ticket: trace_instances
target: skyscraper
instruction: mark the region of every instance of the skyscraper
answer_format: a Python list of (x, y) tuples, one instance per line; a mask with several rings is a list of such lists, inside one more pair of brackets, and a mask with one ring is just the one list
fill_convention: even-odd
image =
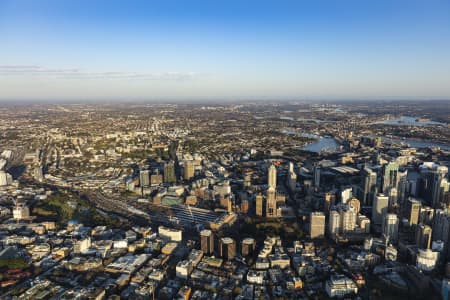
[(372, 208), (372, 223), (375, 225), (382, 225), (383, 215), (388, 212), (387, 211), (389, 202), (389, 198), (383, 194), (379, 194), (375, 196), (375, 197)]
[(398, 192), (397, 188), (393, 187), (390, 187), (387, 194), (389, 198), (389, 207), (396, 207), (398, 203)]
[(273, 188), (276, 189), (277, 183), (277, 172), (276, 168), (272, 163), (268, 169), (268, 184), (269, 188)]
[(346, 204), (348, 200), (352, 198), (353, 194), (353, 190), (352, 187), (343, 187), (340, 194), (341, 196), (341, 203)]
[(391, 162), (384, 166), (384, 173), (383, 178), (382, 191), (383, 193), (387, 193), (389, 187), (393, 187), (397, 188), (398, 186), (399, 180), (398, 171), (399, 173), (399, 168), (398, 164), (394, 162)]
[(382, 227), (382, 231), (385, 237), (391, 242), (395, 243), (398, 239), (398, 228), (399, 222), (398, 218), (396, 214), (387, 213), (384, 217)]
[(241, 200), (240, 208), (241, 212), (241, 213), (246, 214), (248, 213), (249, 207), (249, 203), (247, 199), (245, 199)]
[(329, 219), (329, 224), (328, 231), (331, 236), (336, 236), (334, 235), (339, 234), (340, 228), (340, 217), (339, 212), (335, 210), (331, 210), (330, 212)]
[(419, 220), (421, 204), (420, 201), (410, 197), (407, 202), (406, 205), (406, 211), (405, 209), (406, 218), (408, 219), (409, 223), (410, 226), (418, 224)]
[(343, 233), (350, 232), (354, 230), (356, 226), (357, 215), (356, 214), (354, 209), (346, 205), (341, 207), (343, 208), (340, 211), (340, 228)]
[(201, 242), (201, 249), (205, 255), (210, 255), (214, 253), (214, 236), (211, 230), (209, 230), (205, 229), (200, 232)]
[(194, 162), (192, 161), (186, 161), (184, 164), (184, 179), (187, 180), (188, 180), (194, 177), (194, 173), (195, 171), (194, 166)]
[(321, 173), (321, 167), (319, 166), (315, 166), (314, 169), (314, 186), (316, 187), (320, 187)]
[(233, 212), (233, 201), (231, 197), (228, 197), (226, 198), (227, 202), (227, 210), (229, 213)]
[(437, 166), (432, 172), (432, 182), (431, 187), (432, 189), (431, 194), (432, 200), (432, 204), (434, 208), (440, 207), (441, 202), (443, 202), (443, 197), (445, 193), (449, 191), (449, 185), (447, 179), (444, 177), (446, 176), (448, 172), (448, 168), (445, 166)]
[(266, 204), (266, 217), (276, 217), (277, 210), (276, 199), (276, 191), (274, 187), (269, 187), (267, 191)]
[(244, 177), (244, 187), (246, 187), (247, 188), (251, 186), (251, 176), (250, 174), (246, 174)]
[(255, 204), (256, 210), (256, 215), (259, 216), (263, 216), (263, 196), (261, 194), (257, 194), (259, 195), (256, 195), (256, 200), (255, 198), (256, 206)]
[(161, 184), (163, 181), (163, 176), (161, 175), (157, 172), (156, 174), (152, 174), (150, 177), (150, 185), (153, 186)]
[(164, 182), (169, 183), (171, 183), (176, 182), (176, 178), (174, 164), (171, 160), (170, 162), (166, 162), (164, 165)]
[(432, 235), (432, 229), (429, 225), (419, 224), (416, 229), (416, 245), (420, 248), (425, 249), (429, 249), (430, 247)]
[(4, 186), (8, 185), (7, 174), (5, 171), (1, 170), (0, 171), (0, 186)]
[(297, 179), (297, 175), (294, 170), (294, 164), (291, 162), (289, 162), (287, 175), (286, 178), (286, 183), (291, 191), (295, 190), (296, 186)]
[(236, 254), (236, 244), (234, 240), (229, 237), (225, 237), (220, 239), (219, 244), (219, 256), (226, 260), (232, 260)]
[(363, 215), (358, 215), (357, 218), (357, 222), (361, 230), (361, 232), (368, 233), (370, 233), (370, 223), (371, 223), (369, 218)]
[(255, 247), (256, 244), (255, 239), (251, 238), (244, 238), (241, 243), (241, 253), (243, 257), (253, 254)]
[(350, 207), (355, 211), (356, 215), (358, 215), (360, 211), (360, 201), (355, 197), (353, 197), (348, 200), (347, 200), (346, 204)]
[(428, 225), (432, 224), (434, 213), (434, 209), (430, 208), (432, 207), (425, 206), (423, 207), (421, 207), (420, 212), (419, 222), (424, 224)]
[(4, 186), (9, 185), (13, 183), (13, 179), (12, 175), (2, 170), (0, 170), (0, 186)]
[(288, 172), (294, 172), (294, 164), (291, 162), (289, 162), (288, 167)]
[(150, 185), (150, 171), (148, 170), (141, 170), (140, 173), (140, 186), (142, 187), (146, 187)]
[[(444, 253), (448, 253), (450, 237), (450, 218), (444, 210), (442, 210), (438, 209), (438, 211), (437, 209), (433, 218), (433, 223), (432, 240), (435, 241), (443, 241), (446, 252)], [(444, 254), (444, 257), (447, 257), (447, 254)]]
[(377, 173), (368, 168), (364, 168), (363, 173), (362, 171), (363, 177), (363, 196), (362, 203), (367, 206), (371, 206), (373, 202), (375, 196), (377, 192)]
[(324, 196), (324, 212), (327, 213), (329, 212), (331, 207), (336, 204), (336, 194), (333, 192), (326, 192)]
[(311, 212), (310, 215), (310, 235), (311, 239), (319, 238), (323, 238), (324, 237), (325, 229), (325, 215), (321, 212)]
[(400, 177), (400, 179), (397, 194), (397, 200), (398, 204), (400, 207), (404, 207), (406, 201), (407, 193), (408, 192), (412, 192), (409, 187), (409, 186), (411, 182), (407, 180), (407, 171), (404, 172), (406, 173), (405, 175)]
[(294, 172), (290, 172), (289, 175), (289, 180), (288, 185), (291, 191), (294, 191), (296, 187), (297, 179), (297, 174)]

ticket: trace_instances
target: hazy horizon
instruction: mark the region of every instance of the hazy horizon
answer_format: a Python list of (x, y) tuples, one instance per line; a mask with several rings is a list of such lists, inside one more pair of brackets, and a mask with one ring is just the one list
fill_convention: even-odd
[(63, 100), (51, 99), (24, 99), (16, 100), (0, 99), (0, 106), (29, 105), (115, 105), (113, 104), (122, 105), (128, 104), (135, 105), (144, 105), (148, 104), (165, 105), (176, 105), (180, 104), (191, 105), (201, 105), (208, 104), (212, 105), (247, 104), (253, 103), (270, 104), (328, 104), (337, 104), (335, 105), (350, 103), (365, 103), (369, 104), (380, 103), (413, 103), (430, 102), (430, 104), (437, 103), (446, 102), (450, 103), (450, 99), (391, 99), (387, 98), (383, 99), (301, 99), (207, 99), (194, 98), (190, 99), (85, 99), (81, 100), (77, 99), (67, 99)]

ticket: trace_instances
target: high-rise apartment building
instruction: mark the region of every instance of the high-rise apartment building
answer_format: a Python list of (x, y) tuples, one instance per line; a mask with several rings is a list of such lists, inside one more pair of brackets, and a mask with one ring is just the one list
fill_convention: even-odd
[(387, 213), (389, 201), (389, 198), (383, 194), (378, 194), (377, 196), (376, 194), (372, 207), (372, 224), (377, 225), (382, 225), (383, 215)]
[(210, 255), (214, 253), (214, 236), (212, 231), (207, 229), (205, 229), (200, 232), (201, 244), (201, 249), (205, 255)]
[(189, 180), (194, 177), (195, 172), (195, 168), (194, 163), (193, 161), (186, 161), (184, 164), (184, 178), (185, 180)]
[(323, 238), (325, 233), (325, 215), (321, 212), (312, 212), (310, 215), (310, 235), (311, 239), (319, 238)]
[(235, 257), (236, 253), (236, 244), (234, 240), (229, 237), (225, 237), (220, 239), (219, 244), (219, 256), (224, 259), (227, 260), (231, 260)]
[(243, 257), (250, 255), (252, 255), (255, 249), (256, 243), (255, 239), (251, 238), (246, 238), (242, 240), (241, 245), (241, 253)]
[(169, 183), (171, 183), (176, 182), (175, 167), (174, 163), (172, 162), (166, 162), (164, 165), (164, 182)]
[(263, 216), (263, 200), (264, 200), (262, 195), (261, 194), (257, 194), (259, 195), (256, 195), (256, 200), (255, 198), (256, 206), (255, 204), (256, 211), (256, 215), (259, 216)]
[(140, 186), (142, 187), (146, 187), (150, 185), (150, 171), (148, 170), (142, 170), (141, 169), (139, 178), (140, 180)]

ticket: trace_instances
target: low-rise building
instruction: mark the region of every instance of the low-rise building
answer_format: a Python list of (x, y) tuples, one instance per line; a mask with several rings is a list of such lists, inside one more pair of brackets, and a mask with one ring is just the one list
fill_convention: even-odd
[(418, 252), (416, 260), (416, 264), (417, 268), (423, 271), (431, 271), (435, 268), (439, 258), (439, 252), (435, 251), (433, 251), (430, 249), (419, 249)]
[(170, 228), (162, 226), (159, 226), (158, 229), (158, 233), (160, 237), (170, 239), (168, 240), (180, 242), (182, 239), (182, 231), (177, 229)]
[(190, 261), (186, 260), (182, 260), (181, 262), (180, 260), (176, 266), (176, 276), (183, 279), (187, 279), (191, 273), (193, 269), (192, 263)]
[(326, 281), (325, 287), (326, 291), (329, 297), (343, 297), (347, 295), (356, 294), (357, 294), (358, 290), (358, 289), (355, 283), (349, 278), (343, 275), (334, 275), (330, 277), (330, 279)]
[(250, 283), (254, 284), (258, 284), (262, 285), (264, 282), (264, 278), (266, 273), (267, 272), (263, 271), (252, 270), (247, 273), (247, 281)]

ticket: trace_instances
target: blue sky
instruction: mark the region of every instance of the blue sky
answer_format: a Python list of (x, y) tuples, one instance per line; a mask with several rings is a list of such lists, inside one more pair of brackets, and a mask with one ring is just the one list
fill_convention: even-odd
[(206, 1), (113, 1), (64, 1), (0, 0), (0, 99), (53, 100), (97, 100), (222, 99), (226, 100), (249, 99), (413, 99), (450, 98), (450, 1), (379, 0), (291, 1), (212, 0)]

